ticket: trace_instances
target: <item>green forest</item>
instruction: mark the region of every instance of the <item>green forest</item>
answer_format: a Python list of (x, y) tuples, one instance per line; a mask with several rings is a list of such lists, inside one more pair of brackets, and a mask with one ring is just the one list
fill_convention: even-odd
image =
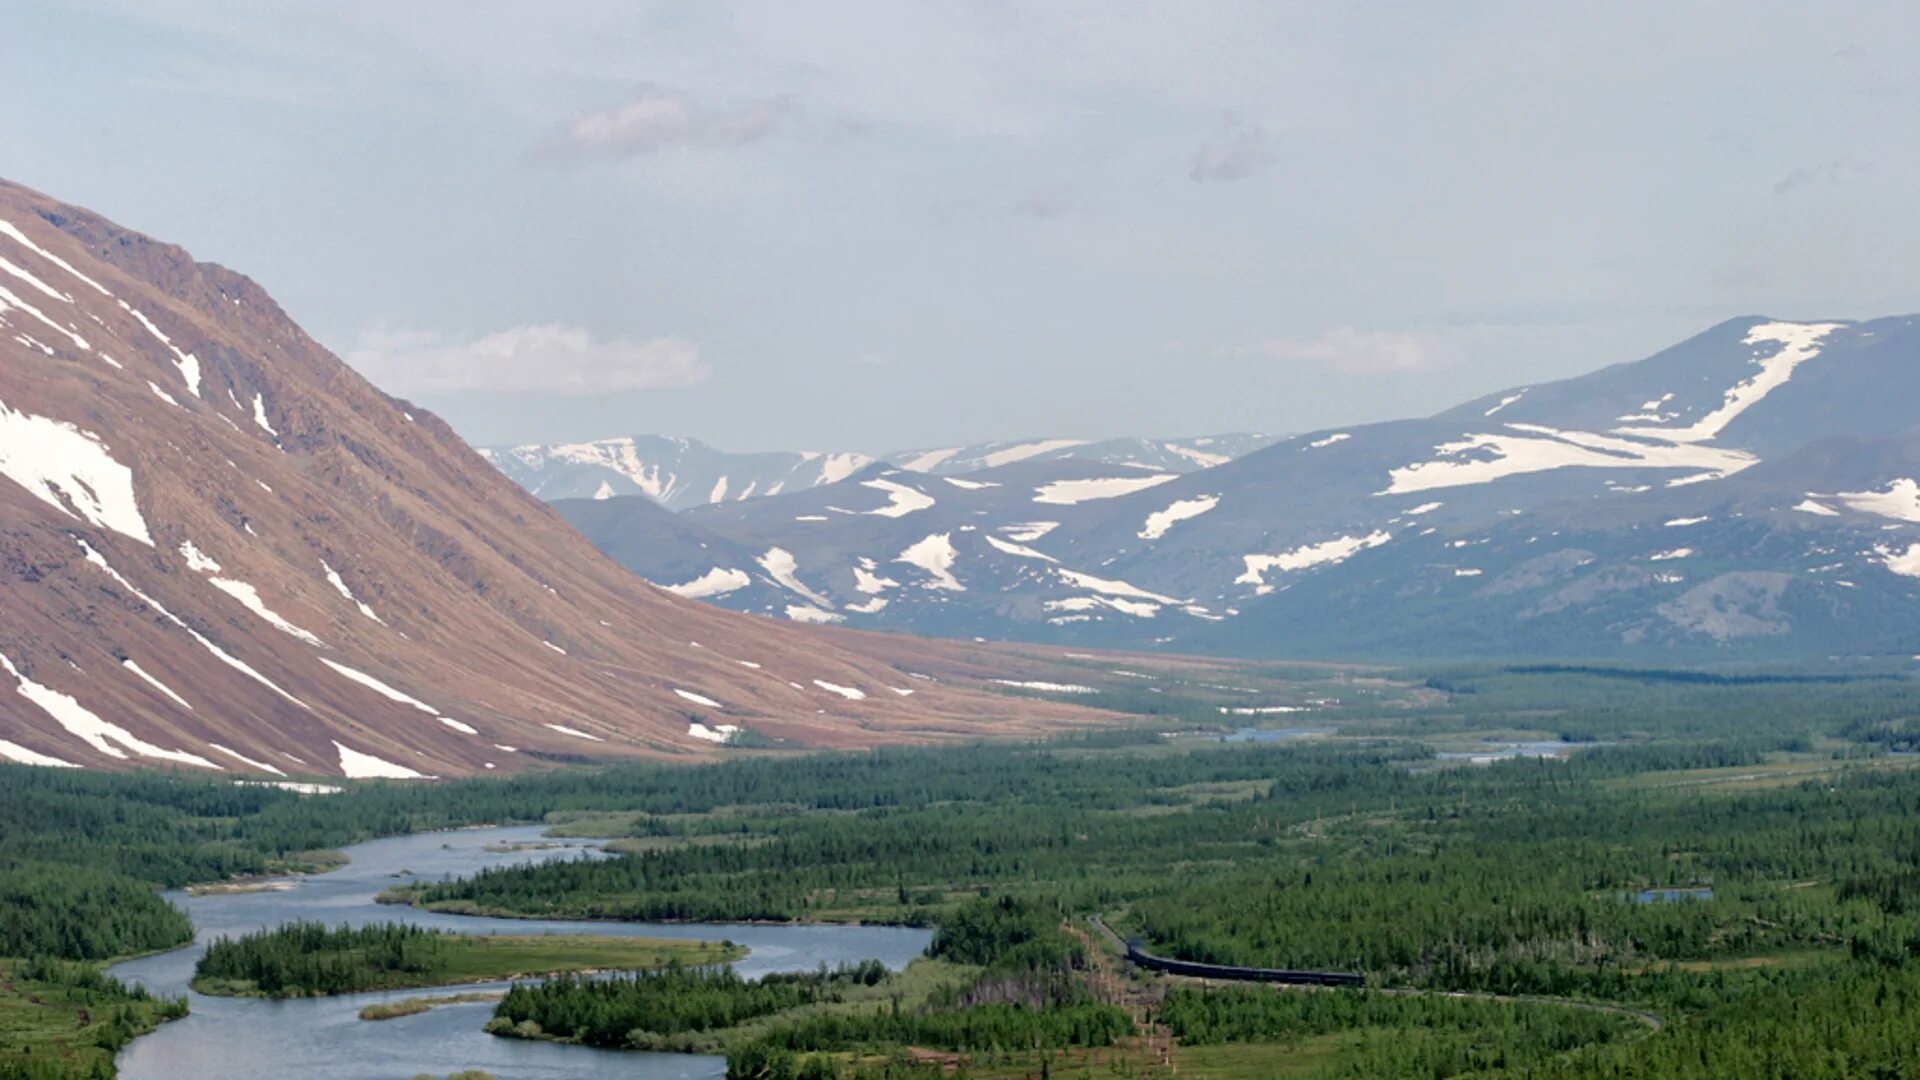
[[(327, 867), (334, 849), (376, 836), (485, 823), (536, 823), (605, 845), (614, 856), (509, 865), (387, 897), (449, 913), (637, 919), (860, 921), (933, 927), (931, 955), (902, 973), (865, 967), (749, 981), (694, 961), (622, 977), (521, 983), (499, 1003), (490, 1031), (609, 1047), (724, 1050), (736, 1077), (1115, 1075), (1536, 1078), (1914, 1075), (1920, 1063), (1920, 761), (1903, 752), (1920, 719), (1913, 684), (1897, 679), (1698, 678), (1607, 669), (1514, 670), (1491, 667), (1421, 676), (1425, 699), (1326, 710), (1321, 736), (1268, 742), (1219, 742), (1184, 713), (1178, 738), (1153, 725), (1046, 742), (814, 755), (756, 753), (707, 767), (606, 766), (431, 784), (368, 783), (322, 798), (189, 776), (0, 768), (0, 997), (0, 1076), (100, 1075), (116, 1046), (179, 1010), (100, 977), (102, 962), (183, 944), (193, 931), (159, 888)], [(352, 929), (298, 925), (215, 944), (199, 974), (249, 993), (325, 993), (440, 979), (470, 943), (399, 926)], [(1093, 915), (1160, 955), (1199, 962), (1360, 972), (1365, 990), (1317, 991), (1206, 984), (1133, 970), (1086, 922)], [(1466, 764), (1464, 754), (1517, 740), (1558, 743), (1563, 755)]]
[(197, 963), (192, 987), (202, 994), (277, 997), (320, 996), (509, 979), (600, 968), (641, 969), (667, 965), (724, 963), (742, 954), (729, 944), (628, 937), (565, 935), (514, 936), (461, 934), (392, 922), (361, 926), (330, 926), (316, 922), (294, 922), (234, 938), (215, 938)]

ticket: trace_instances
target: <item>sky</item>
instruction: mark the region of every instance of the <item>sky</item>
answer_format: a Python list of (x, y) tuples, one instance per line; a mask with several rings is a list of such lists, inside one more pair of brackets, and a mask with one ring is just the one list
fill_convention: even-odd
[(1432, 412), (1479, 394), (1640, 358), (1730, 317), (1861, 318), (1920, 311), (1920, 15), (1910, 3), (1372, 3), (862, 0), (510, 3), (367, 0), (12, 0), (0, 36), (0, 174), (254, 276), (315, 336), (382, 386), (440, 412), (474, 443), (568, 441), (632, 433), (691, 435), (727, 449), (901, 449), (1014, 438), (1300, 431)]

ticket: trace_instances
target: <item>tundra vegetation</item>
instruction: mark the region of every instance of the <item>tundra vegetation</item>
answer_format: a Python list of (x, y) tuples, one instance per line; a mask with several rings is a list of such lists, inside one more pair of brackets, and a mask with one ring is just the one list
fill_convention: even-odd
[[(517, 986), (497, 1004), (494, 1032), (611, 1047), (720, 1051), (737, 1078), (1088, 1075), (1536, 1078), (1913, 1075), (1920, 1061), (1920, 770), (1920, 688), (1902, 677), (1704, 677), (1688, 673), (1484, 668), (1425, 676), (1419, 698), (1323, 706), (1313, 718), (1323, 737), (1227, 744), (1198, 731), (1220, 700), (1157, 701), (1151, 726), (1046, 743), (809, 756), (757, 754), (706, 768), (611, 767), (429, 785), (365, 784), (323, 799), (187, 776), (4, 769), (0, 806), (0, 938), (18, 959), (0, 961), (0, 1076), (97, 1075), (113, 1046), (176, 1010), (98, 976), (101, 960), (181, 943), (189, 930), (154, 889), (325, 864), (320, 853), (373, 836), (483, 822), (546, 822), (556, 833), (591, 836), (627, 854), (493, 869), (391, 897), (443, 911), (550, 917), (862, 921), (934, 926), (930, 954), (899, 973), (862, 967), (751, 981), (689, 963), (602, 980), (564, 978)], [(1164, 956), (1200, 962), (1361, 972), (1366, 988), (1310, 991), (1211, 984), (1132, 971), (1086, 920), (1091, 914)], [(1523, 742), (1554, 743), (1563, 753), (1474, 764), (1454, 757)]]

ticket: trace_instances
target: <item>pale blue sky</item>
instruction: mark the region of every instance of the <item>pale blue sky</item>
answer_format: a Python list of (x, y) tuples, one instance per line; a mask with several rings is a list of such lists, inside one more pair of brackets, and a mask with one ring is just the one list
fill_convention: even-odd
[(1919, 15), (1906, 3), (1400, 4), (1009, 2), (401, 3), (365, 0), (14, 2), (0, 32), (0, 172), (254, 275), (312, 332), (390, 388), (439, 409), (478, 442), (657, 432), (694, 435), (728, 448), (895, 448), (1012, 437), (1295, 430), (1431, 411), (1479, 392), (1636, 358), (1732, 314), (1858, 318), (1920, 309)]

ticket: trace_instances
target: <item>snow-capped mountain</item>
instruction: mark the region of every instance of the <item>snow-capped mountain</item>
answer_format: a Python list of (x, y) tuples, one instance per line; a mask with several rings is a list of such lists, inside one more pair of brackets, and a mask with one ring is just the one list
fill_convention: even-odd
[(674, 509), (752, 498), (839, 482), (876, 460), (865, 454), (805, 452), (735, 453), (717, 450), (695, 439), (639, 435), (576, 443), (480, 448), (481, 455), (534, 495), (549, 501), (564, 498), (605, 499), (641, 495)]
[(26, 189), (0, 181), (0, 761), (60, 766), (169, 767), (256, 774), (411, 778), (516, 768), (537, 760), (702, 754), (743, 735), (795, 745), (843, 746), (1044, 729), (1088, 714), (914, 678), (943, 655), (911, 643), (912, 675), (887, 658), (888, 638), (856, 638), (735, 615), (663, 592), (631, 575), (473, 453), (436, 417), (380, 392), (315, 343), (250, 279)]
[[(982, 599), (1019, 596), (1043, 580), (1068, 581), (1081, 576), (1028, 546), (1101, 501), (1166, 484), (1178, 474), (1131, 466), (1055, 459), (1014, 463), (964, 476), (933, 476), (877, 464), (848, 481), (793, 494), (702, 508), (673, 515), (635, 500), (564, 501), (555, 505), (570, 521), (668, 590), (733, 607), (816, 624), (886, 616), (881, 625), (993, 636), (1009, 613), (991, 604), (981, 613)], [(950, 571), (962, 563), (970, 569), (964, 585)]]
[[(1899, 505), (1920, 471), (1898, 448), (1910, 445), (1920, 384), (1920, 334), (1907, 316), (1864, 323), (1733, 319), (1658, 355), (1574, 379), (1516, 388), (1422, 419), (1309, 432), (1201, 471), (1102, 475), (864, 475), (799, 495), (696, 510), (681, 516), (756, 557), (780, 550), (781, 575), (733, 565), (746, 579), (785, 587), (781, 603), (711, 591), (713, 603), (926, 632), (1258, 654), (1533, 652), (1584, 655), (1695, 649), (1711, 657), (1802, 650), (1915, 651), (1920, 522), (1871, 510)], [(1844, 444), (1876, 464), (1843, 472)]]
[(1218, 465), (1274, 443), (1280, 436), (1252, 433), (1240, 433), (1162, 440), (1143, 438), (1118, 438), (1092, 441), (1054, 438), (902, 451), (882, 456), (884, 460), (906, 470), (937, 475), (960, 475), (1022, 462), (1072, 461), (1152, 469), (1162, 472), (1185, 473)]
[(1053, 438), (907, 451), (876, 456), (855, 452), (813, 452), (734, 453), (715, 449), (695, 439), (661, 436), (629, 436), (578, 443), (483, 447), (480, 454), (533, 494), (549, 501), (573, 498), (609, 499), (642, 494), (674, 510), (777, 495), (837, 483), (875, 463), (886, 462), (911, 472), (954, 476), (1020, 462), (1078, 461), (1145, 468), (1180, 474), (1222, 463), (1275, 441), (1270, 435), (1237, 434), (1166, 440), (1127, 438), (1093, 441)]

